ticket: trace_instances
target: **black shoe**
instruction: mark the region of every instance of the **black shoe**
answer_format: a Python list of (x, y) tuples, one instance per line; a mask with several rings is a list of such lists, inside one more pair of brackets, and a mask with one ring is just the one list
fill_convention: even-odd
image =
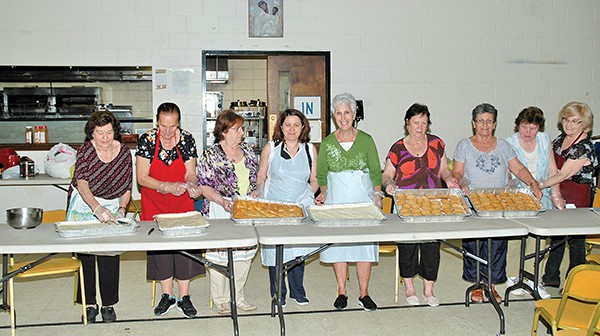
[[(87, 319), (87, 323), (95, 323), (96, 319), (96, 317), (99, 313), (98, 312), (98, 305), (93, 306), (95, 307), (87, 307), (86, 310)], [(83, 316), (81, 317), (82, 321), (83, 321)]]
[(197, 313), (197, 311), (194, 307), (190, 299), (190, 295), (186, 295), (181, 298), (181, 299), (177, 301), (177, 309), (183, 313), (185, 317), (190, 318), (194, 317)]
[(113, 307), (111, 306), (107, 307), (102, 307), (101, 310), (102, 319), (104, 323), (110, 323), (116, 321), (117, 317)]
[(155, 316), (163, 315), (167, 314), (170, 309), (176, 306), (177, 301), (174, 297), (170, 297), (169, 295), (165, 293), (166, 294), (162, 294), (161, 299), (157, 306), (155, 307), (154, 312)]
[(544, 287), (548, 287), (559, 288), (560, 286), (560, 281), (551, 281), (545, 282), (547, 281), (542, 280), (542, 284)]
[(347, 307), (348, 297), (345, 295), (340, 294), (336, 299), (333, 305), (338, 310), (342, 310), (346, 308)]
[(359, 296), (358, 300), (358, 304), (363, 307), (364, 310), (367, 311), (373, 311), (377, 309), (377, 306), (375, 302), (371, 299), (369, 295), (367, 295), (361, 298)]

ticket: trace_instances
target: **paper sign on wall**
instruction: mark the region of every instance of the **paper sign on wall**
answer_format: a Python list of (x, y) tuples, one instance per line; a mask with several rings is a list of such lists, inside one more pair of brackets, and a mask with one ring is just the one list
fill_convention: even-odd
[(294, 108), (300, 111), (309, 119), (321, 119), (321, 96), (295, 96), (294, 99)]

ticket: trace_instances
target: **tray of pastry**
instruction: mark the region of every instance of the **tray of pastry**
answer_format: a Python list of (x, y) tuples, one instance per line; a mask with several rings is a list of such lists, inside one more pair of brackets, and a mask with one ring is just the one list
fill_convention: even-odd
[(468, 195), (469, 200), (478, 216), (495, 218), (504, 217), (531, 217), (535, 216), (541, 211), (545, 210), (529, 188), (480, 188), (471, 190)]
[(277, 201), (257, 198), (239, 196), (234, 198), (234, 202), (231, 213), (231, 218), (236, 224), (243, 225), (293, 225), (300, 224), (306, 216), (305, 210), (302, 205), (297, 203)]
[(154, 218), (158, 225), (160, 231), (166, 236), (183, 236), (198, 235), (203, 233), (208, 229), (210, 225), (206, 219), (197, 211), (188, 211), (190, 212), (181, 213), (163, 214), (155, 215)]
[(316, 205), (308, 207), (307, 212), (312, 221), (318, 226), (334, 226), (339, 227), (346, 226), (365, 226), (378, 225), (386, 218), (379, 207), (369, 201), (368, 203), (354, 203), (342, 204)]
[(404, 222), (451, 222), (464, 220), (464, 218), (472, 214), (471, 210), (467, 203), (461, 189), (398, 189), (393, 196), (398, 215)]
[(98, 220), (74, 221), (63, 221), (54, 223), (56, 232), (58, 233), (60, 237), (67, 238), (79, 238), (103, 236), (110, 236), (134, 233), (136, 229), (139, 225), (135, 220), (127, 218), (117, 219), (117, 222), (102, 222)]

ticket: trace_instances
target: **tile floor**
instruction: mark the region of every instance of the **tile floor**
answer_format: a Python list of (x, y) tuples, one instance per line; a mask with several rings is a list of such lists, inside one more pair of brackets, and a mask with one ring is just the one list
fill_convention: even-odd
[[(310, 261), (306, 266), (305, 285), (311, 303), (306, 306), (298, 306), (289, 300), (285, 310), (287, 335), (482, 335), (495, 335), (499, 330), (499, 320), (491, 304), (474, 304), (467, 308), (464, 304), (465, 289), (470, 285), (462, 280), (462, 256), (450, 248), (442, 247), (442, 262), (435, 293), (442, 303), (438, 308), (432, 308), (427, 306), (411, 307), (404, 301), (403, 290), (401, 285), (399, 303), (394, 303), (394, 255), (382, 255), (379, 264), (374, 266), (370, 286), (370, 294), (380, 307), (376, 312), (365, 312), (357, 304), (358, 291), (354, 265), (350, 267), (351, 277), (348, 287), (349, 305), (346, 311), (335, 311), (332, 305), (336, 295), (336, 286), (332, 268), (319, 263), (318, 259)], [(190, 319), (183, 318), (180, 312), (174, 309), (163, 317), (154, 317), (150, 304), (151, 284), (145, 281), (145, 253), (129, 253), (122, 255), (121, 270), (120, 302), (115, 306), (119, 321), (111, 324), (98, 323), (86, 326), (80, 323), (81, 308), (71, 304), (73, 285), (72, 277), (57, 277), (40, 280), (21, 280), (15, 283), (18, 336), (68, 335), (177, 335), (232, 335), (233, 330), (230, 318), (217, 315), (215, 310), (209, 310), (209, 286), (207, 277), (196, 278), (192, 283), (191, 290), (192, 299), (198, 311), (198, 318)], [(268, 271), (260, 265), (260, 259), (255, 258), (246, 289), (247, 300), (260, 308), (252, 313), (239, 313), (240, 335), (279, 335), (278, 319), (270, 317), (270, 300), (268, 294)], [(534, 304), (530, 297), (517, 297), (512, 294), (510, 307), (503, 307), (506, 320), (506, 335), (530, 335)], [(0, 335), (10, 335), (9, 314), (2, 312), (0, 316)], [(559, 293), (551, 288), (550, 293), (555, 296)], [(498, 287), (503, 293), (504, 285)]]

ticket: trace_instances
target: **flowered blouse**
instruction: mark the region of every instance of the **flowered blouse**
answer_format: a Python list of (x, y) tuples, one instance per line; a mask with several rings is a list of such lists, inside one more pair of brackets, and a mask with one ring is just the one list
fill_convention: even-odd
[[(594, 184), (595, 169), (598, 167), (598, 161), (593, 143), (588, 138), (575, 144), (561, 152), (561, 147), (566, 136), (566, 134), (562, 133), (556, 138), (552, 142), (553, 149), (556, 154), (561, 156), (566, 160), (571, 159), (576, 160), (585, 158), (589, 159), (591, 164), (584, 166), (570, 178), (573, 182), (583, 184)], [(557, 168), (562, 168), (562, 166)]]
[[(162, 142), (159, 149), (159, 159), (167, 165), (171, 165), (173, 161), (179, 157), (176, 148), (179, 149), (184, 162), (198, 157), (195, 141), (190, 132), (180, 129), (180, 138), (176, 146), (169, 150), (162, 147)], [(150, 130), (141, 136), (138, 141), (136, 152), (136, 156), (149, 159), (151, 164), (154, 157), (157, 135), (159, 130), (155, 129)]]
[(409, 152), (404, 143), (404, 138), (397, 141), (390, 149), (387, 157), (396, 170), (395, 183), (401, 189), (419, 189), (442, 188), (442, 183), (440, 173), (442, 158), (444, 154), (445, 146), (444, 142), (438, 137), (427, 133), (428, 148), (424, 155), (420, 157), (415, 157)]
[[(205, 150), (199, 159), (198, 170), (198, 185), (203, 186), (210, 186), (223, 197), (232, 197), (239, 194), (238, 178), (235, 172), (234, 163), (228, 159), (222, 147), (220, 142), (210, 147)], [(243, 154), (245, 167), (249, 169), (249, 177), (250, 183), (246, 194), (249, 195), (256, 190), (256, 183), (258, 167), (257, 158), (252, 148), (247, 144), (243, 142), (240, 145)], [(201, 211), (202, 215), (207, 215), (209, 211), (209, 201), (205, 199), (202, 206)]]

